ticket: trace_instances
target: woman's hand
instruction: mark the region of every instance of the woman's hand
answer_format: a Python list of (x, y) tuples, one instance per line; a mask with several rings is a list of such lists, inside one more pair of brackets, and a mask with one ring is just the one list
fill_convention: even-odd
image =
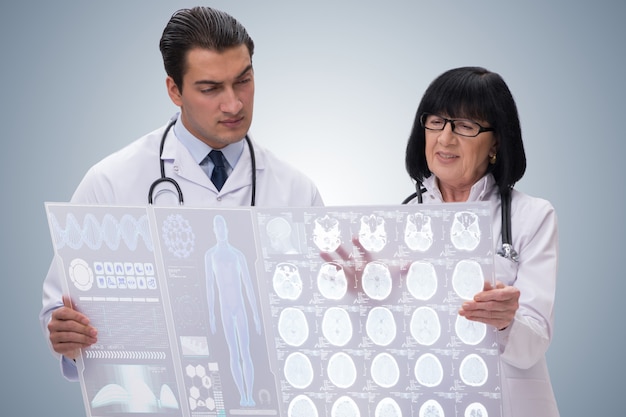
[(503, 330), (510, 325), (519, 307), (520, 290), (512, 286), (506, 286), (502, 283), (498, 281), (494, 287), (490, 283), (485, 282), (484, 290), (476, 294), (472, 301), (464, 302), (459, 311), (459, 314), (470, 320), (481, 322)]

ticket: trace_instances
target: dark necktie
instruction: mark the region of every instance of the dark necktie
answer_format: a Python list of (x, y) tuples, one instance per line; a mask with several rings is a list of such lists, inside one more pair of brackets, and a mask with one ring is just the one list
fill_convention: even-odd
[(227, 174), (225, 163), (225, 159), (222, 152), (217, 150), (212, 150), (208, 155), (214, 164), (214, 168), (211, 175), (211, 180), (219, 191), (223, 186), (226, 181), (228, 175)]

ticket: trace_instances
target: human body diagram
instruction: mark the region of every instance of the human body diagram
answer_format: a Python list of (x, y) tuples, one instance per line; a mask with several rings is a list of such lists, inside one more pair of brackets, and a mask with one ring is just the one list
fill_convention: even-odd
[(251, 407), (256, 405), (253, 397), (254, 375), (254, 367), (250, 350), (250, 337), (246, 301), (253, 315), (255, 331), (260, 335), (262, 327), (252, 281), (245, 256), (241, 251), (231, 245), (228, 240), (228, 231), (225, 219), (218, 214), (214, 219), (214, 233), (218, 242), (205, 253), (205, 267), (210, 328), (212, 334), (216, 335), (216, 307), (219, 305), (223, 329), (230, 356), (230, 366), (232, 375), (241, 397), (240, 406)]

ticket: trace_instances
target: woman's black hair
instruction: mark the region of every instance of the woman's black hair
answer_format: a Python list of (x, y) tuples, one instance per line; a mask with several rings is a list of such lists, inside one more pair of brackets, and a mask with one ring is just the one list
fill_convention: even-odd
[(429, 86), (423, 96), (416, 113), (411, 133), (408, 140), (405, 157), (405, 167), (411, 178), (421, 184), (423, 180), (431, 175), (425, 156), (425, 131), (420, 122), (420, 118), (423, 113), (437, 114), (452, 118), (465, 118), (487, 122), (493, 129), (498, 144), (496, 162), (487, 169), (493, 174), (500, 191), (509, 191), (524, 174), (526, 167), (526, 160), (517, 108), (510, 90), (500, 75), (480, 67), (463, 67), (449, 70), (437, 77)]

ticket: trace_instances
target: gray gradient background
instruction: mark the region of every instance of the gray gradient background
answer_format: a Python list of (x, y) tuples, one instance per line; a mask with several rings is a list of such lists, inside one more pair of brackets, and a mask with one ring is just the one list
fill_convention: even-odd
[[(413, 188), (403, 167), (403, 151), (418, 102), (428, 83), (447, 68), (477, 64), (503, 74), (519, 105), (529, 165), (518, 189), (551, 200), (559, 213), (561, 249), (554, 341), (547, 357), (562, 416), (613, 415), (623, 407), (624, 345), (623, 293), (625, 288), (623, 244), (626, 233), (623, 204), (625, 139), (624, 123), (626, 4), (621, 1), (503, 1), (499, 0), (409, 1), (217, 1), (210, 3), (233, 14), (247, 26), (257, 45), (254, 59), (257, 89), (254, 128), (255, 138), (314, 178), (329, 205), (399, 203)], [(2, 382), (0, 415), (84, 416), (80, 385), (63, 380), (38, 325), (41, 285), (53, 252), (44, 211), (44, 201), (66, 201), (89, 165), (141, 135), (165, 123), (176, 109), (167, 98), (158, 44), (162, 28), (174, 10), (197, 4), (184, 1), (24, 1), (0, 5), (0, 46), (3, 73), (1, 107), (3, 157), (0, 166), (2, 182), (2, 253), (3, 285), (2, 320)]]

